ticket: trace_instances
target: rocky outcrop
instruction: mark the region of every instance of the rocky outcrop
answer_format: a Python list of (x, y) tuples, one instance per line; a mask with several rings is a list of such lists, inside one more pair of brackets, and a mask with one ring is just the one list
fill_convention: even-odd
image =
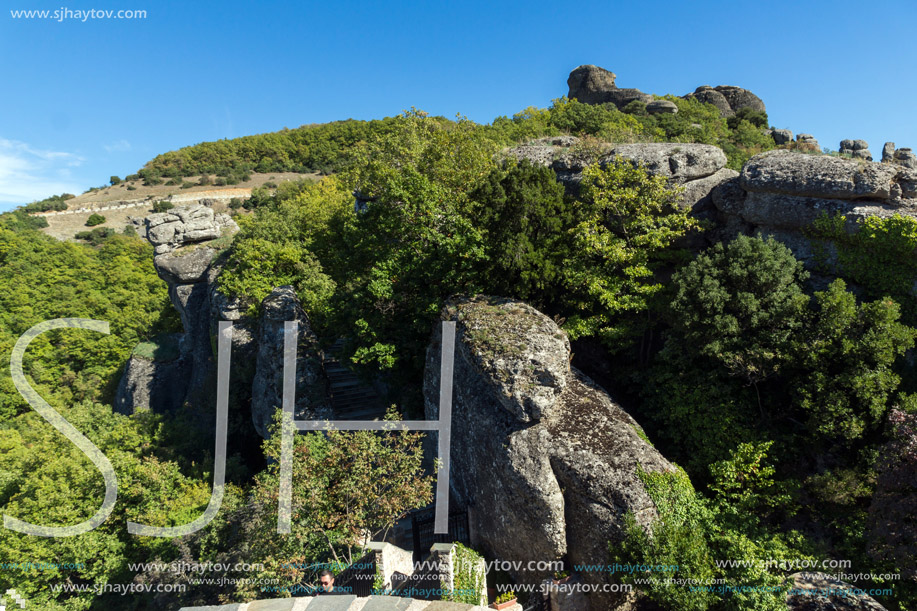
[(174, 335), (160, 338), (160, 344), (174, 349), (157, 350), (150, 354), (140, 354), (136, 351), (128, 361), (116, 392), (114, 403), (114, 411), (129, 415), (140, 409), (147, 409), (160, 413), (171, 411), (181, 406), (186, 393), (188, 380), (186, 376), (187, 360), (181, 356), (178, 346), (182, 336)]
[(786, 600), (788, 611), (886, 611), (885, 607), (863, 592), (865, 588), (844, 582), (824, 573), (816, 572), (800, 572), (791, 575)]
[[(214, 356), (211, 340), (219, 320), (236, 320), (240, 323), (233, 328), (233, 360), (246, 359), (246, 351), (251, 351), (251, 333), (237, 306), (235, 318), (224, 316), (222, 310), (214, 305), (216, 278), (219, 272), (215, 265), (217, 250), (211, 244), (211, 240), (232, 235), (239, 227), (224, 214), (216, 214), (206, 204), (197, 203), (174, 208), (168, 212), (152, 214), (144, 220), (147, 238), (155, 248), (154, 266), (161, 278), (167, 283), (170, 300), (179, 314), (184, 331), (179, 342), (180, 355), (175, 364), (167, 365), (130, 362), (119, 386), (124, 389), (117, 409), (128, 413), (148, 400), (153, 411), (165, 411), (175, 404), (180, 389), (184, 389), (182, 397), (176, 402), (194, 401), (212, 391)], [(169, 391), (144, 393), (138, 389), (156, 379), (172, 379), (175, 367), (182, 372)], [(232, 309), (223, 304), (228, 315)]]
[(786, 129), (775, 129), (771, 131), (771, 135), (777, 145), (784, 145), (788, 144), (793, 141), (793, 131)]
[[(587, 377), (569, 366), (570, 346), (567, 337), (552, 320), (524, 303), (502, 299), (482, 297), (456, 300), (444, 309), (442, 318), (457, 321), (451, 453), (451, 485), (458, 501), (469, 508), (474, 547), (504, 560), (555, 559), (565, 555), (571, 563), (605, 563), (608, 542), (623, 539), (625, 515), (630, 511), (641, 525), (648, 525), (657, 513), (637, 474), (639, 468), (649, 472), (674, 472), (674, 467), (647, 442), (640, 426)], [(424, 384), (426, 419), (438, 418), (441, 328), (437, 324), (427, 355)], [(596, 596), (591, 602), (592, 609), (612, 609), (621, 595)], [(513, 577), (532, 583), (549, 575), (542, 571), (521, 571)], [(599, 572), (583, 575), (586, 581), (600, 583), (606, 576)]]
[(732, 117), (740, 108), (749, 108), (756, 111), (766, 112), (766, 107), (760, 98), (748, 90), (733, 86), (722, 86), (712, 87), (704, 85), (697, 88), (693, 93), (682, 96), (687, 99), (696, 99), (704, 103), (712, 104), (719, 110), (721, 117)]
[(812, 134), (798, 134), (796, 138), (796, 149), (800, 151), (807, 151), (818, 152), (821, 150), (818, 142)]
[(904, 148), (896, 149), (894, 142), (887, 142), (884, 144), (881, 162), (885, 163), (890, 163), (899, 165), (913, 169), (917, 169), (917, 157), (910, 148)]
[(636, 100), (648, 104), (654, 100), (652, 95), (644, 93), (637, 89), (626, 89), (618, 88), (615, 84), (616, 74), (594, 65), (583, 65), (573, 69), (568, 78), (568, 98), (577, 100), (587, 104), (598, 104), (611, 103), (621, 109), (629, 103)]
[(869, 161), (873, 160), (871, 152), (869, 151), (867, 142), (863, 140), (855, 140), (845, 139), (840, 142), (839, 153), (842, 155), (847, 155), (852, 157)]
[(618, 157), (643, 165), (650, 174), (664, 176), (670, 185), (684, 187), (684, 193), (681, 198), (681, 205), (697, 214), (712, 210), (711, 193), (714, 187), (736, 176), (737, 172), (725, 168), (727, 159), (722, 150), (712, 145), (672, 143), (657, 143), (606, 145), (598, 155), (576, 151), (575, 142), (566, 139), (561, 146), (552, 143), (551, 139), (541, 139), (525, 145), (509, 149), (506, 154), (520, 160), (527, 159), (535, 164), (552, 168), (569, 193), (574, 194), (578, 193), (583, 170), (596, 161), (603, 165)]
[(177, 207), (166, 212), (153, 214), (146, 217), (147, 238), (154, 246), (156, 255), (167, 253), (183, 245), (217, 239), (223, 235), (228, 235), (238, 230), (236, 223), (227, 215), (214, 213), (213, 209), (204, 203), (199, 203), (188, 206)]
[(654, 100), (646, 105), (647, 112), (651, 114), (677, 114), (678, 108), (676, 104), (668, 100)]
[(284, 358), (284, 322), (298, 321), (296, 377), (296, 392), (294, 413), (296, 420), (311, 419), (331, 419), (331, 412), (327, 380), (322, 369), (322, 355), (318, 342), (292, 286), (282, 286), (275, 289), (262, 303), (262, 313), (257, 338), (257, 350), (255, 376), (252, 385), (252, 419), (256, 430), (261, 437), (268, 438), (270, 426), (276, 409), (282, 407)]
[(718, 213), (718, 227), (714, 234), (717, 240), (729, 240), (738, 233), (770, 235), (783, 242), (814, 272), (816, 252), (831, 254), (834, 245), (813, 242), (805, 231), (824, 214), (845, 216), (849, 231), (856, 231), (857, 221), (872, 216), (890, 216), (896, 213), (917, 217), (917, 171), (899, 165), (874, 163), (863, 160), (801, 153), (784, 150), (774, 150), (755, 156), (746, 163), (739, 177), (718, 185), (711, 196)]

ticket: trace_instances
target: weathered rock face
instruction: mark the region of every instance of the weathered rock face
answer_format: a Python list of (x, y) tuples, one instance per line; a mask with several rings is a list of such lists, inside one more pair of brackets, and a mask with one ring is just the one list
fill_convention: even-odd
[(224, 214), (216, 214), (206, 204), (197, 204), (173, 208), (169, 212), (153, 214), (144, 219), (147, 239), (155, 246), (154, 266), (160, 277), (168, 284), (170, 301), (179, 313), (184, 332), (180, 342), (180, 379), (170, 384), (175, 391), (143, 393), (139, 390), (144, 384), (143, 380), (172, 379), (172, 365), (132, 363), (126, 370), (120, 386), (124, 389), (118, 409), (127, 412), (149, 400), (149, 407), (155, 411), (165, 411), (175, 404), (179, 389), (184, 389), (179, 405), (185, 401), (194, 401), (212, 391), (210, 382), (214, 381), (214, 357), (211, 340), (219, 320), (239, 320), (233, 331), (233, 359), (248, 359), (251, 351), (251, 337), (250, 326), (237, 309), (235, 318), (225, 317), (220, 309), (212, 307), (212, 299), (215, 294), (215, 280), (219, 270), (214, 268), (215, 249), (207, 245), (207, 241), (234, 233), (239, 227)]
[(740, 178), (740, 184), (747, 191), (785, 194), (802, 197), (832, 198), (850, 200), (886, 200), (890, 202), (917, 197), (914, 185), (917, 174), (907, 169), (885, 164), (870, 163), (823, 155), (806, 155), (784, 150), (775, 150), (755, 156), (744, 165)]
[(793, 141), (794, 136), (792, 131), (787, 129), (776, 129), (771, 131), (771, 135), (777, 145), (783, 145), (788, 144)]
[(536, 164), (552, 168), (570, 193), (578, 193), (583, 170), (597, 160), (602, 165), (617, 157), (643, 164), (651, 174), (664, 176), (672, 185), (684, 186), (685, 192), (681, 200), (683, 206), (695, 212), (712, 209), (710, 194), (715, 186), (737, 175), (736, 171), (725, 169), (727, 159), (722, 150), (712, 145), (671, 143), (656, 143), (607, 145), (598, 157), (582, 154), (569, 148), (577, 143), (566, 141), (559, 146), (542, 139), (529, 144), (509, 149), (507, 154), (518, 159), (527, 159)]
[(748, 90), (733, 86), (722, 86), (712, 87), (704, 85), (697, 88), (694, 93), (683, 96), (685, 98), (693, 98), (705, 103), (713, 104), (720, 112), (721, 117), (731, 117), (741, 108), (747, 107), (757, 111), (767, 112), (765, 106), (760, 98)]
[(828, 574), (816, 572), (800, 572), (790, 576), (792, 583), (786, 599), (788, 611), (886, 611), (885, 607), (880, 604), (870, 596), (853, 594), (858, 589), (863, 590), (862, 586), (852, 585), (834, 578)]
[(798, 134), (796, 138), (796, 146), (798, 150), (807, 151), (813, 151), (817, 152), (821, 150), (818, 142), (812, 134)]
[[(444, 309), (443, 318), (457, 321), (451, 456), (451, 483), (457, 499), (468, 507), (475, 539), (472, 544), (497, 557), (508, 560), (553, 559), (566, 555), (572, 563), (605, 563), (608, 542), (622, 539), (625, 513), (632, 512), (643, 526), (655, 519), (655, 508), (637, 475), (638, 467), (650, 472), (673, 471), (674, 467), (642, 438), (640, 426), (584, 375), (569, 367), (570, 349), (568, 339), (552, 320), (522, 302), (482, 297), (454, 301)], [(426, 418), (438, 418), (441, 330), (437, 324), (427, 355), (424, 385)], [(621, 594), (593, 598), (591, 609), (611, 609)], [(514, 576), (525, 580), (545, 578), (548, 573), (526, 570)], [(590, 572), (584, 580), (598, 583), (603, 575)]]
[(167, 253), (182, 245), (215, 239), (238, 230), (236, 223), (225, 214), (214, 214), (213, 209), (203, 203), (179, 207), (162, 213), (156, 213), (146, 217), (147, 237), (154, 246), (156, 255)]
[[(181, 356), (167, 360), (156, 360), (134, 354), (128, 361), (117, 390), (114, 403), (114, 411), (125, 414), (131, 414), (138, 409), (150, 409), (159, 413), (170, 411), (181, 406), (187, 390), (188, 379), (187, 375), (188, 361)], [(167, 340), (178, 343), (180, 337), (171, 337)]]
[(642, 92), (637, 89), (619, 89), (615, 84), (616, 74), (594, 65), (583, 65), (574, 69), (568, 78), (568, 98), (577, 100), (587, 104), (595, 104), (612, 103), (620, 109), (635, 100), (648, 104), (653, 101), (653, 96)]
[(582, 65), (572, 70), (567, 81), (569, 90), (568, 98), (572, 99), (577, 98), (581, 103), (592, 104), (601, 103), (605, 101), (602, 97), (605, 92), (616, 88), (615, 82), (616, 74), (594, 65)]
[(328, 383), (322, 368), (322, 355), (318, 343), (293, 287), (283, 286), (275, 289), (262, 303), (262, 314), (257, 339), (256, 369), (252, 387), (252, 418), (256, 431), (264, 438), (269, 438), (269, 429), (275, 410), (282, 407), (283, 382), (284, 322), (298, 321), (295, 415), (295, 419), (328, 419), (332, 418), (329, 398)]
[(845, 139), (840, 142), (839, 153), (852, 156), (856, 158), (872, 161), (872, 156), (868, 148), (867, 142), (863, 140), (855, 140)]
[(646, 105), (646, 110), (651, 114), (677, 114), (678, 108), (676, 104), (668, 100), (654, 100)]
[[(729, 240), (739, 233), (772, 236), (786, 244), (811, 272), (816, 272), (816, 253), (828, 255), (827, 265), (832, 265), (834, 244), (813, 241), (805, 232), (823, 214), (845, 216), (848, 230), (855, 231), (858, 221), (871, 216), (890, 216), (896, 213), (917, 217), (917, 172), (904, 166), (821, 155), (813, 155), (777, 149), (758, 155), (746, 162), (739, 177), (717, 185), (712, 194), (712, 201), (718, 212), (718, 227), (713, 233), (716, 240)], [(823, 284), (825, 279), (813, 274), (813, 283)]]

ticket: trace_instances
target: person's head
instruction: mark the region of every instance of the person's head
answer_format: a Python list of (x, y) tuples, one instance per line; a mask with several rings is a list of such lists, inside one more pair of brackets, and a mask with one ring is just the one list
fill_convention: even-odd
[(319, 578), (321, 585), (322, 589), (327, 592), (332, 592), (334, 585), (334, 577), (333, 573), (329, 570), (326, 569), (320, 572)]

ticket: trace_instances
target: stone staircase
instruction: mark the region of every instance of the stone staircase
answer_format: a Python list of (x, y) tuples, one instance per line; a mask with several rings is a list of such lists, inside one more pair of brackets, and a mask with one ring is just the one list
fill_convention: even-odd
[(334, 419), (341, 420), (382, 420), (385, 414), (386, 409), (383, 401), (372, 385), (368, 383), (341, 362), (341, 354), (344, 343), (340, 338), (326, 351), (323, 366), (326, 375), (329, 381)]

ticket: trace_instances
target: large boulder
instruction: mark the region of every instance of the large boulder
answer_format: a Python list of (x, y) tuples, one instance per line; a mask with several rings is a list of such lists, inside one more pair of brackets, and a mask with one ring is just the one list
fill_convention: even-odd
[(710, 86), (705, 85), (697, 88), (694, 93), (683, 96), (687, 99), (693, 98), (703, 103), (712, 104), (719, 110), (721, 117), (729, 117), (735, 114), (728, 101), (724, 95)]
[(617, 75), (596, 65), (580, 65), (571, 72), (567, 80), (568, 86), (568, 98), (575, 99), (587, 104), (596, 104), (605, 102), (604, 95), (607, 91), (616, 89), (615, 80)]
[(902, 182), (913, 180), (912, 176), (889, 164), (869, 163), (824, 155), (808, 155), (785, 150), (775, 150), (758, 155), (749, 160), (742, 169), (740, 180), (741, 186), (747, 191), (785, 194), (794, 196), (852, 200), (857, 199), (892, 200), (901, 199), (906, 189), (909, 193), (912, 188), (903, 186)]
[[(566, 335), (551, 319), (522, 302), (497, 298), (456, 299), (443, 310), (442, 319), (456, 321), (456, 340), (450, 481), (457, 500), (469, 509), (473, 546), (503, 560), (557, 559), (566, 556), (570, 563), (606, 563), (608, 543), (623, 540), (626, 514), (631, 513), (645, 527), (658, 515), (637, 471), (672, 472), (676, 469), (646, 441), (641, 427), (589, 378), (569, 366), (570, 348)], [(424, 382), (426, 419), (439, 418), (441, 326), (437, 323), (427, 355)], [(610, 609), (622, 601), (621, 594), (594, 594), (590, 602), (592, 609)], [(546, 571), (519, 569), (513, 577), (532, 583), (550, 576)], [(598, 572), (582, 575), (587, 582), (602, 584), (608, 575)]]
[(748, 90), (734, 86), (717, 86), (714, 89), (725, 97), (732, 111), (736, 112), (742, 108), (749, 108), (755, 111), (766, 112), (766, 108), (762, 100), (757, 96)]
[(282, 286), (274, 289), (262, 303), (262, 313), (257, 338), (256, 368), (252, 388), (252, 419), (256, 430), (261, 437), (268, 439), (270, 426), (276, 409), (282, 407), (284, 359), (284, 322), (298, 321), (297, 352), (295, 383), (296, 392), (294, 414), (296, 420), (313, 419), (331, 419), (331, 411), (328, 384), (322, 366), (322, 353), (307, 317), (292, 286)]
[(704, 85), (697, 88), (693, 93), (682, 96), (689, 99), (693, 98), (704, 103), (712, 104), (719, 110), (721, 117), (731, 117), (741, 108), (750, 108), (757, 111), (767, 112), (764, 103), (758, 96), (745, 89), (733, 86), (722, 86), (712, 87)]
[(186, 244), (212, 240), (239, 230), (237, 224), (225, 214), (215, 214), (212, 208), (203, 203), (197, 203), (192, 205), (176, 207), (166, 212), (153, 214), (146, 217), (147, 238), (154, 246), (157, 255), (166, 253)]
[(637, 89), (619, 89), (615, 84), (616, 74), (595, 65), (583, 65), (573, 69), (568, 78), (568, 98), (577, 100), (586, 104), (594, 104), (613, 103), (619, 109), (636, 100), (647, 104), (653, 101), (653, 96), (642, 92)]

